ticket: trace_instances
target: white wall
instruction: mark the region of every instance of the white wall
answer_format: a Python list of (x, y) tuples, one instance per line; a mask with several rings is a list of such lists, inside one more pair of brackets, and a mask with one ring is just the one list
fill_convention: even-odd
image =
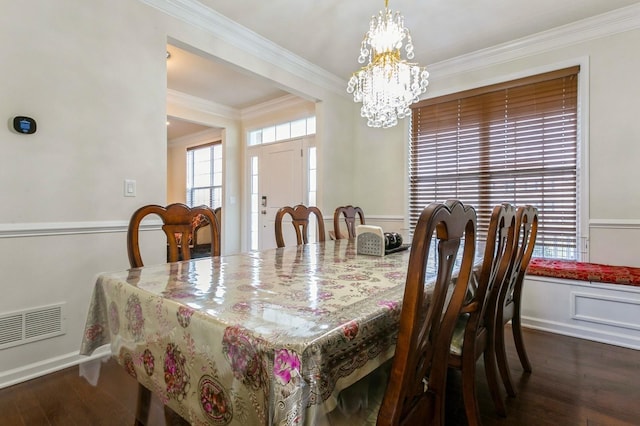
[[(0, 300), (0, 314), (66, 301), (66, 335), (0, 351), (0, 383), (74, 360), (78, 352), (87, 305), (97, 272), (128, 267), (125, 238), (127, 221), (132, 211), (142, 204), (164, 201), (166, 188), (165, 95), (166, 87), (165, 56), (166, 34), (148, 18), (150, 9), (141, 3), (127, 0), (68, 0), (56, 2), (27, 0), (3, 4), (0, 16), (2, 63), (0, 70), (0, 115), (4, 124), (14, 115), (27, 115), (37, 119), (38, 129), (34, 135), (22, 135), (11, 132), (7, 125), (0, 129), (0, 197), (3, 206), (0, 210), (0, 263), (2, 296)], [(136, 179), (137, 198), (123, 197), (123, 179)]]

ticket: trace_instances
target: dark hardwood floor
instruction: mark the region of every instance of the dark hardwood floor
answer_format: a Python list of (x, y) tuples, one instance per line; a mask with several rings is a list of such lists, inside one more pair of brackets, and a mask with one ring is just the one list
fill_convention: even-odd
[[(537, 331), (525, 330), (525, 339), (533, 368), (532, 375), (523, 374), (511, 343), (509, 355), (513, 377), (518, 387), (518, 397), (505, 399), (509, 415), (503, 419), (496, 415), (486, 385), (481, 360), (478, 364), (479, 402), (485, 426), (502, 425), (534, 426), (555, 425), (584, 425), (593, 426), (640, 425), (640, 351), (628, 349)], [(0, 426), (77, 425), (132, 425), (137, 388), (136, 382), (111, 360), (103, 365), (98, 383), (95, 387), (79, 376), (77, 367), (71, 368), (0, 390)], [(459, 375), (453, 370), (450, 375), (447, 399), (447, 425), (465, 425), (466, 421), (460, 400)], [(162, 408), (158, 400), (153, 398), (150, 422), (153, 426), (165, 424)]]

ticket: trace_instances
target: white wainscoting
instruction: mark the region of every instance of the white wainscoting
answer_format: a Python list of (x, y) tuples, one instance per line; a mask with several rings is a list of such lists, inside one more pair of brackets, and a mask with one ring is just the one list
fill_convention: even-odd
[(527, 327), (629, 348), (640, 350), (640, 287), (580, 281), (533, 276), (526, 276), (523, 291), (522, 324)]
[(609, 264), (614, 265), (640, 267), (640, 259), (638, 255), (640, 252), (640, 220), (634, 219), (617, 220), (613, 219), (591, 219), (589, 222), (589, 238), (590, 242), (589, 246), (589, 261), (595, 263)]
[[(0, 389), (88, 361), (110, 355), (108, 346), (99, 349), (90, 357), (80, 356), (78, 351), (96, 272), (107, 270), (118, 270), (128, 267), (124, 235), (128, 227), (128, 221), (102, 221), (98, 222), (10, 223), (0, 224), (0, 254), (9, 261), (3, 270), (3, 299), (0, 303), (0, 317), (53, 305), (65, 305), (62, 314), (62, 332), (43, 339), (26, 340), (17, 345), (7, 345), (0, 350)], [(151, 231), (145, 241), (150, 244), (157, 237), (162, 239), (161, 222), (153, 218), (141, 225), (141, 231)], [(166, 252), (162, 248), (148, 253), (151, 258), (161, 258)], [(15, 256), (15, 253), (30, 253), (30, 256)], [(69, 257), (76, 261), (69, 262)]]

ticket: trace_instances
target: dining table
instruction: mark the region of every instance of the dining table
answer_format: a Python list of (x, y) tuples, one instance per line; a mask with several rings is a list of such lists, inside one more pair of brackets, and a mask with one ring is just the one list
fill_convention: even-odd
[[(87, 356), (103, 345), (110, 345), (111, 354), (129, 374), (159, 397), (161, 401), (193, 425), (326, 425), (328, 414), (337, 407), (339, 393), (391, 359), (394, 353), (410, 251), (406, 250), (383, 256), (357, 254), (355, 240), (341, 239), (315, 243), (153, 265), (98, 274), (92, 294), (80, 352)], [(436, 269), (431, 255), (431, 266), (427, 266), (427, 282), (434, 282)]]

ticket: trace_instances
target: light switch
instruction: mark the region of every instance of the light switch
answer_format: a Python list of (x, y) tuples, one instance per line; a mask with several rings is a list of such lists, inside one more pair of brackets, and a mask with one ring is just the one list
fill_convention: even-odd
[(124, 196), (127, 197), (135, 197), (136, 195), (136, 181), (131, 179), (125, 179), (124, 182)]

